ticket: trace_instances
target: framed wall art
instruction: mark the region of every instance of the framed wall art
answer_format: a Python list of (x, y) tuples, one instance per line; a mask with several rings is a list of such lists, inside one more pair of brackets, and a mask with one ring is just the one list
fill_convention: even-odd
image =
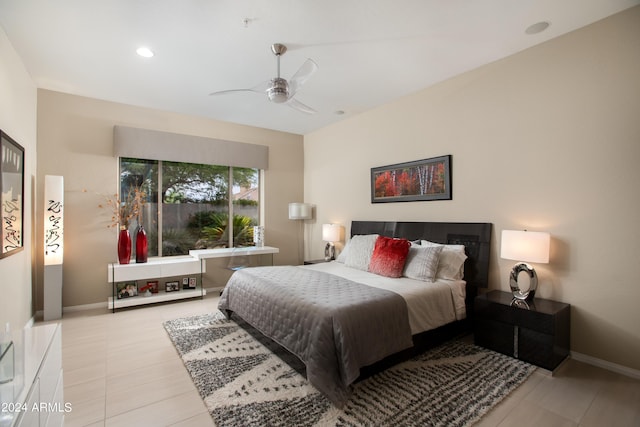
[(23, 249), (24, 200), (24, 148), (0, 129), (0, 154), (1, 158), (0, 169), (0, 185), (1, 193), (0, 206), (2, 219), (0, 235), (1, 241), (0, 258), (11, 255)]
[(371, 168), (371, 203), (415, 201), (452, 200), (451, 181), (451, 154), (438, 157), (379, 167)]

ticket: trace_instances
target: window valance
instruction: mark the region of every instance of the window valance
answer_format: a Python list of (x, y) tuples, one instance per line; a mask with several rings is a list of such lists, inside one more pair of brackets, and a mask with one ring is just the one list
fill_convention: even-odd
[(114, 157), (122, 157), (204, 164), (210, 164), (262, 169), (268, 169), (268, 146), (230, 141), (144, 129), (121, 126), (114, 126)]

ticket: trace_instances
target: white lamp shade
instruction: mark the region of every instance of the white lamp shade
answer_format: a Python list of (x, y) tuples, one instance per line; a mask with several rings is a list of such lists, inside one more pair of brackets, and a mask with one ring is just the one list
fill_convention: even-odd
[(45, 175), (44, 192), (45, 201), (44, 210), (44, 261), (45, 265), (58, 265), (63, 263), (63, 253), (64, 247), (63, 240), (64, 188), (63, 177), (59, 176)]
[(341, 235), (341, 229), (342, 227), (338, 224), (323, 224), (322, 229), (322, 237), (323, 241), (330, 242), (336, 242), (340, 241)]
[(304, 220), (312, 218), (312, 205), (307, 203), (289, 203), (289, 219), (296, 220)]
[(549, 263), (550, 234), (545, 232), (517, 231), (513, 230), (503, 230), (501, 238), (501, 258), (519, 261), (537, 263)]

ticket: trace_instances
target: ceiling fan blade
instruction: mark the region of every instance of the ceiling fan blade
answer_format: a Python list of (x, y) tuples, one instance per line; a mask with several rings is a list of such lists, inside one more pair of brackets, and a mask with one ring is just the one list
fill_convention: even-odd
[(293, 97), (297, 91), (318, 69), (318, 65), (311, 59), (307, 59), (291, 78), (289, 82), (289, 89), (290, 97)]
[(310, 107), (300, 102), (293, 98), (290, 98), (286, 103), (286, 105), (290, 106), (292, 108), (307, 114), (315, 114), (317, 111)]
[(265, 93), (270, 86), (270, 81), (265, 81), (251, 88), (237, 89), (225, 90), (213, 92), (208, 95), (214, 96), (237, 92), (248, 92)]

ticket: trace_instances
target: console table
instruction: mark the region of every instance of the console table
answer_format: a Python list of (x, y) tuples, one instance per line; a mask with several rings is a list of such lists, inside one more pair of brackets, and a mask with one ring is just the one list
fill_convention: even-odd
[[(114, 311), (118, 308), (122, 308), (196, 297), (202, 297), (207, 294), (202, 285), (202, 275), (205, 271), (206, 267), (205, 263), (191, 256), (177, 256), (173, 257), (152, 257), (145, 263), (132, 263), (128, 264), (110, 263), (108, 267), (108, 281), (112, 287), (112, 295), (108, 299), (108, 308)], [(192, 289), (182, 289), (182, 283), (179, 283), (179, 290), (167, 293), (161, 286), (157, 293), (146, 296), (140, 295), (124, 298), (118, 298), (117, 291), (117, 283), (133, 282), (171, 277), (178, 276), (196, 276), (198, 284)]]
[[(203, 275), (206, 271), (206, 260), (213, 258), (225, 258), (237, 256), (250, 256), (271, 254), (273, 263), (273, 254), (279, 253), (279, 248), (264, 246), (259, 247), (225, 248), (215, 249), (191, 250), (188, 256), (154, 257), (148, 259), (147, 263), (132, 263), (128, 264), (110, 263), (108, 267), (108, 281), (112, 287), (112, 295), (108, 299), (108, 308), (114, 311), (118, 308), (122, 308), (183, 299), (203, 297), (207, 294), (203, 286), (202, 279)], [(125, 298), (119, 298), (116, 291), (118, 283), (133, 282), (173, 277), (187, 277), (197, 276), (197, 283), (195, 288), (184, 289), (182, 283), (178, 283), (178, 290), (168, 292), (161, 286), (157, 293), (146, 296), (139, 295)]]
[[(279, 253), (279, 248), (267, 246), (262, 246), (258, 247), (254, 246), (248, 247), (212, 249), (190, 250), (189, 255), (200, 260), (205, 259), (238, 256), (251, 256), (267, 254), (274, 254)], [(273, 264), (273, 257), (272, 262)]]

